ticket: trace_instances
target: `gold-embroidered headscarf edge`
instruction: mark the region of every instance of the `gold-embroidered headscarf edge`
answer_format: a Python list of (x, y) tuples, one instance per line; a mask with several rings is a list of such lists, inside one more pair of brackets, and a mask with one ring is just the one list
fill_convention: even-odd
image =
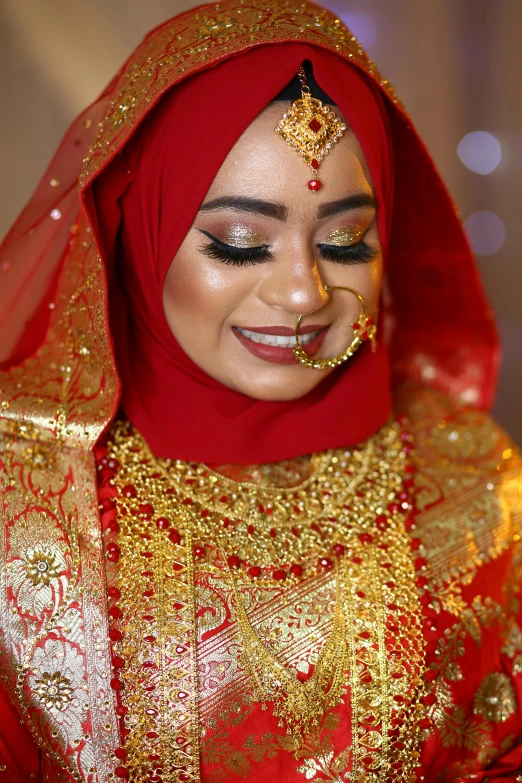
[(181, 15), (153, 31), (138, 50), (123, 73), (117, 95), (101, 122), (99, 132), (84, 163), (84, 168), (79, 181), (81, 191), (88, 186), (102, 167), (121, 150), (143, 118), (160, 99), (165, 92), (183, 79), (234, 55), (257, 46), (296, 41), (315, 45), (340, 55), (368, 74), (385, 92), (393, 103), (402, 107), (390, 83), (383, 78), (356, 38), (332, 12), (307, 2), (293, 3), (288, 0), (266, 3), (256, 0), (249, 2), (238, 1), (206, 6), (200, 12)]

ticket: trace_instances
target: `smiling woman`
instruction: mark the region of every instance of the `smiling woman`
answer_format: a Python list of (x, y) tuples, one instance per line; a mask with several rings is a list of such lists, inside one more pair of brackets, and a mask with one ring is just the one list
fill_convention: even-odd
[[(325, 286), (348, 286), (361, 293), (369, 311), (377, 316), (382, 270), (382, 252), (377, 228), (376, 207), (371, 176), (359, 142), (351, 130), (337, 145), (336, 155), (328, 158), (322, 168), (323, 194), (303, 199), (304, 167), (301, 176), (295, 176), (299, 162), (273, 131), (288, 104), (275, 103), (260, 113), (234, 145), (217, 174), (193, 224), (170, 265), (162, 293), (168, 324), (186, 354), (216, 380), (253, 398), (268, 400), (296, 399), (309, 393), (333, 368), (311, 374), (294, 356), (296, 320), (302, 314), (301, 343), (313, 357), (338, 356), (352, 339), (352, 323), (357, 322), (361, 306), (355, 297), (328, 294)], [(246, 195), (253, 192), (259, 197), (254, 199)]]
[(0, 558), (0, 781), (55, 783), (276, 781), (286, 783), (309, 780), (360, 783), (514, 782), (522, 769), (520, 568), (521, 461), (510, 441), (484, 411), (492, 399), (497, 358), (496, 333), (461, 225), (433, 165), (389, 85), (338, 19), (311, 3), (226, 1), (177, 16), (149, 35), (100, 98), (71, 128), (42, 183), (0, 250), (2, 315), (10, 329), (0, 328), (3, 536)]

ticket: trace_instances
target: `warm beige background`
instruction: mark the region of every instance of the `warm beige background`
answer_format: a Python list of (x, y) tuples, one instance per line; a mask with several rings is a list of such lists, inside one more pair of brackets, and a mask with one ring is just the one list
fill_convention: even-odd
[[(522, 444), (522, 267), (519, 250), (522, 245), (521, 193), (522, 159), (522, 106), (520, 84), (522, 69), (522, 0), (326, 0), (341, 15), (359, 13), (369, 15), (375, 24), (376, 38), (368, 48), (380, 68), (395, 85), (431, 151), (464, 217), (476, 211), (493, 211), (501, 217), (507, 226), (507, 241), (497, 254), (479, 259), (483, 276), (498, 319), (504, 345), (504, 359), (495, 416)], [(0, 125), (0, 233), (4, 233), (24, 203), (71, 119), (98, 93), (148, 29), (196, 3), (185, 0), (0, 0), (0, 67), (2, 74), (2, 119)], [(455, 151), (462, 136), (473, 130), (489, 130), (502, 142), (503, 160), (494, 173), (483, 177), (465, 169)]]

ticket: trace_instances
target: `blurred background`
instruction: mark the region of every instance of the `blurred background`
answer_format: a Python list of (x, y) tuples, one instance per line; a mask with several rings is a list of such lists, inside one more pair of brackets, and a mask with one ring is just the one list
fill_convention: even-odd
[[(461, 212), (499, 324), (505, 354), (495, 409), (496, 418), (522, 445), (522, 265), (519, 258), (522, 239), (522, 101), (520, 97), (522, 0), (326, 0), (325, 4), (344, 20), (397, 90), (433, 156)], [(30, 195), (71, 119), (95, 98), (146, 32), (166, 19), (199, 3), (186, 0), (65, 0), (0, 0), (0, 66), (2, 78), (2, 120), (0, 124), (0, 236), (5, 233)]]

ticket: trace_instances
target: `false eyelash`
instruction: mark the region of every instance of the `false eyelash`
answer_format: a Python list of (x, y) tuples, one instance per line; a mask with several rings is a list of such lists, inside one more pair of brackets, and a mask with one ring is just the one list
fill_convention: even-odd
[[(209, 257), (230, 265), (245, 266), (258, 264), (274, 259), (267, 245), (251, 248), (239, 248), (221, 242), (212, 235), (205, 231), (200, 231), (211, 240), (208, 244), (202, 245), (199, 250)], [(377, 251), (371, 248), (365, 242), (359, 242), (358, 244), (344, 247), (324, 244), (317, 245), (323, 258), (334, 263), (349, 264), (364, 264), (374, 259), (377, 255)]]
[(266, 245), (252, 248), (239, 248), (221, 242), (207, 232), (203, 231), (201, 232), (210, 239), (210, 243), (199, 247), (200, 251), (209, 257), (231, 265), (241, 266), (258, 264), (272, 259), (273, 257)]
[(324, 244), (319, 244), (318, 247), (321, 253), (322, 258), (331, 262), (345, 264), (362, 264), (367, 263), (374, 259), (378, 254), (377, 250), (370, 247), (362, 241), (356, 244), (344, 247)]

